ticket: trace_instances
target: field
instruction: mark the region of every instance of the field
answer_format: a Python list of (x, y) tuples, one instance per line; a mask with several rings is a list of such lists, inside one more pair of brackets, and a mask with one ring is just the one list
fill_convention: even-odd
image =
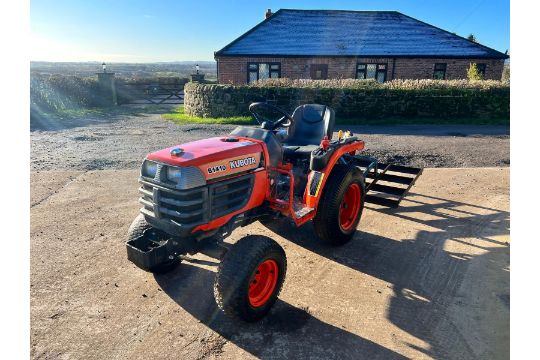
[[(213, 61), (183, 61), (185, 62), (161, 63), (113, 63), (107, 64), (107, 71), (113, 72), (119, 77), (129, 78), (146, 77), (167, 77), (171, 76), (178, 77), (186, 77), (195, 72), (195, 65), (199, 64), (201, 73), (205, 74), (205, 78), (212, 80), (216, 80), (216, 63)], [(102, 72), (102, 64), (98, 62), (85, 62), (81, 63), (73, 62), (38, 62), (32, 61), (30, 65), (31, 74), (43, 74), (50, 75), (55, 74), (86, 77), (93, 76), (98, 72)]]

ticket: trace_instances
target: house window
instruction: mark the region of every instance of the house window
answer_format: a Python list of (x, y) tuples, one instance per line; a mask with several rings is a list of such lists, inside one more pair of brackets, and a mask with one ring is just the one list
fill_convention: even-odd
[(259, 63), (249, 62), (248, 65), (248, 83), (251, 83), (255, 81), (260, 80), (271, 78), (281, 78), (281, 63)]
[(374, 79), (381, 83), (386, 80), (387, 64), (380, 64), (358, 63), (357, 66), (356, 79)]
[(479, 63), (481, 64), (477, 64), (477, 69), (479, 74), (480, 74), (483, 80), (485, 77), (486, 68), (486, 64), (484, 63)]
[(311, 79), (316, 80), (323, 80), (328, 78), (328, 64), (311, 64), (310, 69), (310, 73)]
[(434, 68), (433, 79), (438, 80), (445, 80), (446, 78), (446, 63), (436, 63), (434, 66)]

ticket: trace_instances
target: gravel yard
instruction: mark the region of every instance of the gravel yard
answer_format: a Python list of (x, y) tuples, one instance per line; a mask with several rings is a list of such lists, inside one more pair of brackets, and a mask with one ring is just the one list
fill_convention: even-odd
[(147, 152), (197, 139), (225, 134), (235, 126), (179, 125), (162, 120), (158, 113), (45, 123), (32, 127), (31, 138), (30, 271), (31, 331), (30, 346), (32, 359), (349, 359), (508, 359), (509, 353), (510, 292), (509, 179), (509, 137), (507, 127), (441, 126), (355, 127), (351, 130), (366, 141), (367, 153), (402, 164), (427, 167), (399, 208), (393, 209), (367, 204), (353, 240), (342, 247), (330, 247), (317, 242), (311, 222), (298, 229), (281, 219), (267, 227), (257, 222), (235, 230), (226, 241), (233, 242), (249, 234), (267, 235), (277, 241), (287, 253), (288, 270), (282, 293), (268, 317), (254, 324), (233, 321), (221, 313), (215, 303), (212, 289), (217, 260), (199, 254), (168, 274), (154, 275), (144, 272), (127, 260), (125, 244), (127, 229), (139, 211), (137, 178), (139, 165)]
[[(107, 169), (137, 169), (147, 153), (158, 149), (212, 136), (219, 136), (227, 133), (234, 129), (235, 125), (209, 125), (195, 124), (181, 125), (162, 120), (159, 114), (117, 116), (111, 119), (82, 119), (75, 121), (50, 121), (35, 127), (31, 134), (31, 170), (84, 170)], [(398, 164), (425, 167), (467, 167), (508, 166), (510, 161), (509, 140), (509, 128), (490, 126), (453, 126), (447, 125), (437, 126), (365, 127), (353, 126), (347, 127), (366, 142), (366, 154), (374, 156), (383, 161), (390, 161)]]

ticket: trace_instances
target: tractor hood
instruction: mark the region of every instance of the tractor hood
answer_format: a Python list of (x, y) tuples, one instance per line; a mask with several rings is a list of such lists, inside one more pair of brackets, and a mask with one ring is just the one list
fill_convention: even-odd
[(259, 166), (263, 149), (261, 144), (250, 139), (234, 136), (229, 136), (225, 137), (217, 137), (199, 140), (171, 147), (151, 153), (147, 157), (147, 159), (174, 166), (181, 167), (198, 167), (204, 175), (206, 179), (210, 179), (233, 174), (256, 168)]

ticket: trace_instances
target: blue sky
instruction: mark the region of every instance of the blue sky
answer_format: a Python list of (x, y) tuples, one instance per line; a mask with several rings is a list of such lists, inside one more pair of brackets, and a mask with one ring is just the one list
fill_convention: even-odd
[(275, 11), (281, 8), (367, 10), (395, 10), (463, 36), (473, 32), (481, 43), (503, 52), (510, 47), (510, 37), (509, 0), (462, 0), (444, 1), (422, 0), (348, 1), (246, 1), (242, 0), (230, 1), (108, 0), (32, 0), (30, 10), (31, 20), (31, 60), (60, 61), (150, 62), (155, 61), (211, 60), (215, 52), (261, 21), (267, 8)]

